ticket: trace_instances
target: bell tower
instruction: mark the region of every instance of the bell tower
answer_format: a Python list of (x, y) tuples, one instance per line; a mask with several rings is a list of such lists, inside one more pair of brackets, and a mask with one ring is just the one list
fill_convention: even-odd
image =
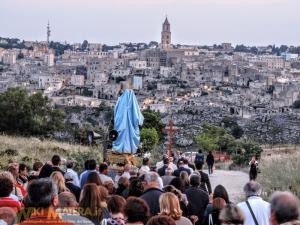
[(162, 26), (161, 39), (161, 48), (164, 49), (170, 49), (171, 47), (171, 35), (170, 24), (167, 17), (166, 18)]

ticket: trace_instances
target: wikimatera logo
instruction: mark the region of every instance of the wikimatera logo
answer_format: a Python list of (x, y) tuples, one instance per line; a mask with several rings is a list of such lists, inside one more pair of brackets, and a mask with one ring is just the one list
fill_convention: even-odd
[(61, 219), (60, 215), (64, 214), (69, 215), (74, 215), (81, 216), (89, 218), (90, 217), (100, 217), (102, 214), (103, 208), (99, 207), (95, 209), (78, 207), (70, 207), (60, 208), (56, 210), (52, 209), (30, 207), (28, 208), (22, 209), (17, 215), (17, 223), (19, 223), (27, 219), (32, 219), (37, 220), (41, 219), (42, 220), (57, 220)]

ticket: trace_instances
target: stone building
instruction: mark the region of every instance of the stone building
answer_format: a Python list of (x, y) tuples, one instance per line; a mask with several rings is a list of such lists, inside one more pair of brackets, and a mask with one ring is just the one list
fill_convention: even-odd
[(172, 48), (171, 41), (171, 35), (170, 24), (167, 18), (167, 16), (162, 26), (161, 39), (161, 48), (165, 50)]

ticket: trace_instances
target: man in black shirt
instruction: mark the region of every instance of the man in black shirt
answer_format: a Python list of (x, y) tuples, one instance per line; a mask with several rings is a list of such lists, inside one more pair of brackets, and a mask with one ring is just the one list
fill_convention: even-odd
[(200, 176), (198, 175), (191, 175), (190, 179), (190, 183), (191, 187), (186, 190), (185, 193), (187, 197), (189, 203), (188, 205), (189, 211), (191, 215), (196, 215), (198, 218), (198, 222), (197, 220), (196, 225), (201, 225), (204, 219), (204, 214), (207, 206), (209, 202), (209, 198), (208, 193), (204, 191), (200, 188), (201, 180)]
[(203, 162), (199, 161), (196, 161), (195, 163), (196, 169), (199, 173), (201, 177), (201, 183), (200, 187), (205, 191), (209, 193), (207, 194), (211, 194), (212, 192), (211, 184), (209, 178), (208, 174), (206, 174), (206, 173), (202, 171), (203, 167)]
[(158, 173), (161, 177), (164, 176), (165, 176), (165, 172), (169, 165), (169, 158), (165, 158), (163, 161), (164, 165), (162, 168), (158, 169), (157, 173), (158, 171)]
[(150, 210), (151, 216), (155, 216), (159, 214), (157, 213), (160, 213), (159, 199), (161, 194), (163, 194), (163, 191), (159, 189), (159, 177), (157, 173), (155, 172), (148, 172), (140, 178), (142, 181), (144, 192), (142, 196), (140, 198), (144, 200), (148, 205)]

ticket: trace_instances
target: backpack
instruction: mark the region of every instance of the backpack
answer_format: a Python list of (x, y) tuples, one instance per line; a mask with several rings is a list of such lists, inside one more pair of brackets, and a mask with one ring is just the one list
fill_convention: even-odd
[(195, 158), (195, 162), (196, 161), (204, 162), (204, 154), (202, 153), (197, 153)]

